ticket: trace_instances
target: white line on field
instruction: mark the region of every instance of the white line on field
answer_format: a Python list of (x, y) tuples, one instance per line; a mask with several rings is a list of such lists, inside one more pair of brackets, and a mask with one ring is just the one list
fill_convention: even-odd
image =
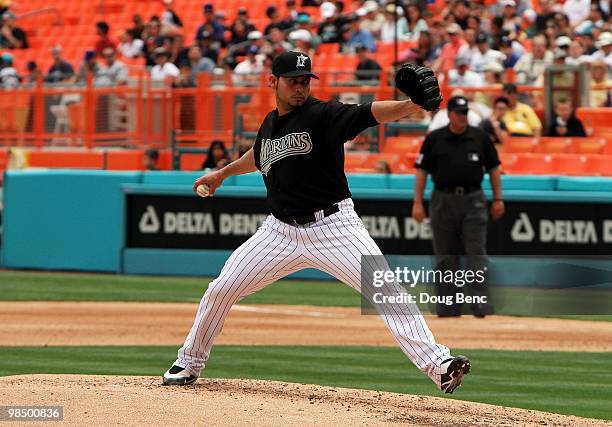
[(300, 310), (294, 309), (279, 309), (264, 307), (260, 307), (249, 305), (234, 305), (231, 310), (246, 312), (267, 313), (273, 314), (292, 315), (298, 316), (317, 317), (344, 318), (351, 316), (345, 314), (339, 313), (335, 313), (315, 311)]

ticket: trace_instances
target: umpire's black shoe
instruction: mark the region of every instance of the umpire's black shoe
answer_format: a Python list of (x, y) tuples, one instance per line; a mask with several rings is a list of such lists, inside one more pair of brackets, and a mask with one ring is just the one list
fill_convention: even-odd
[(461, 385), (463, 375), (469, 374), (470, 368), (470, 362), (468, 358), (464, 356), (458, 356), (456, 357), (447, 359), (443, 361), (441, 366), (442, 370), (441, 379), (441, 390), (447, 393), (452, 393), (455, 389)]
[(193, 383), (199, 378), (191, 374), (184, 368), (176, 365), (173, 365), (169, 370), (164, 373), (163, 377), (162, 385), (188, 385)]

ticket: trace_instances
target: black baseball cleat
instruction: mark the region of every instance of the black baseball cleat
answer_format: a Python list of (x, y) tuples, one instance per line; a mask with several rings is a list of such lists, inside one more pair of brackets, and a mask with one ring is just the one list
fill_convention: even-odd
[(470, 362), (468, 358), (464, 356), (458, 356), (456, 357), (447, 359), (441, 363), (441, 367), (443, 371), (441, 375), (441, 390), (448, 394), (452, 393), (455, 389), (461, 385), (462, 377), (470, 372)]
[(198, 379), (198, 377), (190, 374), (185, 368), (175, 365), (173, 365), (169, 370), (164, 373), (163, 378), (162, 385), (180, 385), (182, 386), (192, 384)]

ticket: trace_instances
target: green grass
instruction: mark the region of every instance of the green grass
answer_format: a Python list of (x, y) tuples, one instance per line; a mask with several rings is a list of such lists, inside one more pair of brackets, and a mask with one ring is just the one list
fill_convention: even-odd
[[(609, 353), (532, 352), (527, 351), (460, 350), (472, 359), (473, 370), (452, 398), (559, 413), (612, 420), (612, 387), (612, 369)], [(205, 371), (205, 376), (213, 378), (254, 378), (389, 391), (446, 397), (436, 389), (431, 381), (423, 375), (395, 348), (357, 347), (216, 346)], [(158, 346), (136, 347), (111, 346), (107, 347), (0, 347), (0, 376), (32, 373), (133, 375), (147, 375), (160, 376), (175, 358), (176, 347)]]
[[(132, 276), (101, 274), (41, 273), (7, 271), (0, 273), (0, 300), (11, 301), (126, 301), (149, 302), (199, 302), (212, 278), (195, 278)], [(265, 304), (283, 304), (325, 306), (356, 307), (360, 306), (360, 296), (348, 287), (337, 282), (327, 281), (302, 281), (286, 280), (274, 283), (263, 290), (245, 299), (242, 303)]]
[[(162, 277), (146, 276), (127, 276), (106, 274), (58, 273), (5, 271), (0, 273), (0, 300), (9, 301), (121, 301), (144, 302), (199, 302), (211, 278)], [(356, 307), (360, 306), (360, 296), (346, 285), (331, 281), (311, 281), (285, 280), (274, 283), (263, 290), (246, 298), (242, 303)], [(498, 294), (513, 314), (520, 313), (521, 300), (523, 293), (520, 289), (511, 289), (505, 294)], [(612, 315), (601, 315), (547, 316), (581, 320), (612, 321)]]

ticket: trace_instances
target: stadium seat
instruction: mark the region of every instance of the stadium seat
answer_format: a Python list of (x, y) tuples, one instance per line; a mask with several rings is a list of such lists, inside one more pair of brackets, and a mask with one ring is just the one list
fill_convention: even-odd
[(555, 137), (542, 137), (539, 141), (535, 146), (534, 152), (539, 153), (565, 153), (569, 151), (572, 145), (573, 141), (571, 138)]
[(33, 150), (28, 153), (28, 162), (30, 167), (66, 168), (89, 169), (103, 169), (104, 163), (104, 155), (102, 151), (94, 150), (96, 151), (53, 151)]
[(595, 175), (608, 176), (612, 176), (612, 155), (593, 155), (587, 157), (587, 169), (590, 174)]
[(576, 115), (582, 122), (586, 130), (592, 129), (594, 137), (604, 133), (612, 133), (612, 108), (603, 108), (581, 107), (576, 109)]
[(526, 153), (533, 152), (537, 143), (537, 139), (530, 137), (509, 137), (503, 145), (503, 151), (510, 153)]
[(423, 141), (423, 137), (405, 136), (391, 136), (386, 138), (384, 146), (384, 151), (387, 152), (401, 153), (414, 152), (418, 152), (420, 148)]
[(517, 160), (508, 171), (514, 174), (552, 174), (556, 173), (552, 160), (552, 156), (547, 154), (531, 153), (521, 153), (517, 155)]
[(143, 166), (144, 150), (110, 150), (106, 152), (106, 169), (111, 170), (143, 170)]
[(572, 154), (556, 154), (552, 156), (552, 163), (556, 174), (563, 175), (588, 175), (589, 173), (587, 161), (588, 157), (586, 155)]

